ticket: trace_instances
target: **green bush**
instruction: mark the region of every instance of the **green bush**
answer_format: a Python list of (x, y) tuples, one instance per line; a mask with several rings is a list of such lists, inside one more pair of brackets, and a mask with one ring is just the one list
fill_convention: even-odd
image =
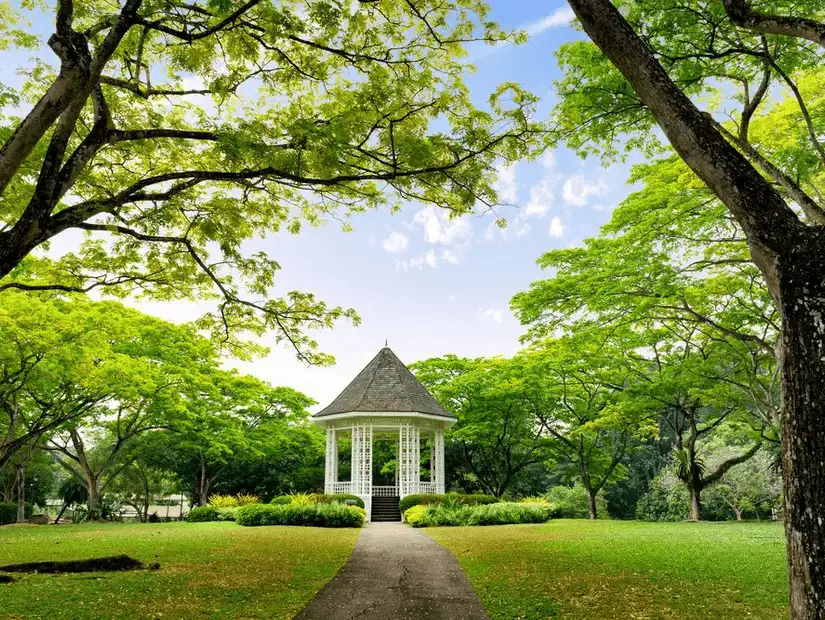
[(10, 524), (16, 522), (17, 518), (17, 503), (0, 502), (0, 525)]
[(365, 504), (361, 498), (352, 494), (318, 494), (316, 497), (316, 503), (321, 504), (341, 503), (343, 504), (348, 500), (354, 501), (358, 507), (365, 508)]
[(404, 521), (415, 527), (421, 520), (426, 512), (430, 509), (430, 505), (420, 504), (407, 509), (404, 513)]
[(291, 500), (290, 496), (286, 495), (280, 495), (282, 496), (277, 496), (273, 498), (270, 502), (271, 505), (287, 505), (291, 504)]
[(187, 517), (187, 522), (203, 522), (218, 521), (218, 509), (213, 506), (206, 505), (208, 506), (201, 506), (193, 508), (189, 513)]
[(427, 505), (423, 511), (419, 511), (420, 505), (408, 512), (411, 518), (409, 522), (415, 527), (446, 526), (471, 526), (531, 523), (543, 523), (551, 519), (553, 510), (549, 504), (501, 502), (495, 504), (461, 505), (451, 507), (441, 504)]
[[(577, 483), (573, 486), (556, 486), (551, 488), (547, 494), (547, 499), (555, 508), (557, 512), (555, 516), (562, 518), (589, 518), (589, 507), (587, 491), (581, 484)], [(608, 517), (606, 500), (600, 492), (596, 497), (597, 511), (598, 517)]]
[(362, 508), (335, 503), (330, 504), (298, 505), (259, 504), (242, 507), (237, 510), (236, 520), (239, 525), (248, 526), (281, 525), (325, 527), (361, 527), (365, 520), (365, 512)]
[(238, 507), (238, 501), (236, 497), (229, 495), (214, 494), (209, 497), (209, 505), (213, 506), (217, 508), (223, 508)]
[(492, 495), (478, 494), (470, 494), (449, 493), (445, 494), (416, 494), (406, 496), (400, 500), (399, 505), (401, 512), (405, 513), (411, 506), (437, 504), (447, 501), (469, 506), (491, 504), (497, 503), (499, 500)]

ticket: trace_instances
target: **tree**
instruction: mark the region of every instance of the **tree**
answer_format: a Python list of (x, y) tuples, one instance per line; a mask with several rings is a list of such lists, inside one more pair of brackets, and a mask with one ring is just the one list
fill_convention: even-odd
[(469, 359), (448, 355), (415, 363), (410, 368), (442, 405), (457, 416), (458, 421), (446, 434), (447, 441), (458, 445), (462, 464), (486, 493), (501, 497), (530, 465), (548, 460), (547, 442), (531, 408), (530, 397), (524, 381), (524, 372), (519, 359), (489, 358)]
[[(762, 513), (768, 515), (781, 504), (781, 478), (774, 469), (775, 463), (772, 456), (766, 451), (760, 451), (752, 459), (727, 471), (710, 490), (711, 495), (717, 497), (729, 507), (736, 519), (741, 521), (745, 514), (758, 516)], [(727, 447), (718, 450), (709, 457), (714, 463), (727, 460), (734, 456), (735, 449)]]
[[(770, 81), (777, 78), (792, 92), (811, 150), (823, 160), (817, 130), (792, 73), (821, 63), (823, 46), (809, 45), (820, 11), (818, 5), (804, 5), (813, 19), (785, 17), (783, 11), (799, 10), (799, 6), (784, 2), (770, 5), (777, 16), (750, 8), (746, 0), (728, 0), (722, 4), (699, 2), (700, 9), (669, 2), (650, 7), (643, 2), (626, 3), (623, 14), (608, 0), (568, 0), (584, 30), (617, 71), (603, 71), (601, 80), (592, 69), (606, 64), (591, 50), (589, 61), (579, 57), (587, 76), (576, 84), (581, 97), (600, 97), (599, 105), (581, 109), (577, 118), (601, 118), (599, 139), (612, 140), (622, 128), (644, 132), (644, 125), (656, 121), (677, 153), (728, 209), (744, 231), (754, 263), (760, 268), (783, 324), (779, 343), (782, 398), (781, 426), (791, 610), (794, 619), (818, 618), (825, 614), (825, 525), (825, 481), (815, 473), (825, 458), (825, 399), (821, 398), (825, 368), (825, 330), (821, 318), (825, 309), (825, 254), (821, 251), (823, 207), (802, 188), (784, 162), (776, 162), (769, 140), (758, 148), (748, 140), (749, 121), (765, 99)], [(693, 103), (689, 96), (707, 94), (725, 76), (742, 84), (743, 93), (738, 132), (733, 133)], [(625, 126), (629, 114), (639, 122)], [(582, 142), (597, 131), (584, 131)], [(597, 94), (606, 80), (611, 86)], [(804, 215), (804, 220), (792, 207), (793, 203)]]
[[(493, 184), (497, 164), (529, 155), (541, 139), (542, 127), (530, 119), (536, 99), (510, 82), (492, 92), (489, 111), (475, 108), (462, 81), (466, 42), (522, 41), (523, 33), (506, 34), (486, 18), (487, 7), (477, 0), (335, 3), (320, 1), (230, 0), (183, 3), (170, 0), (124, 0), (120, 3), (57, 1), (54, 33), (47, 40), (58, 66), (41, 63), (29, 70), (23, 91), (2, 87), (2, 101), (27, 109), (23, 117), (2, 116), (0, 159), (0, 289), (85, 291), (97, 287), (120, 295), (136, 291), (162, 299), (211, 298), (218, 306), (200, 322), (228, 347), (239, 346), (236, 335), (270, 330), (293, 346), (304, 361), (329, 362), (304, 330), (356, 318), (354, 311), (325, 305), (311, 294), (294, 291), (279, 299), (269, 295), (280, 266), (266, 254), (244, 255), (242, 242), (278, 230), (298, 231), (301, 226), (407, 200), (418, 200), (445, 208), (457, 215), (498, 203)], [(32, 253), (66, 230), (81, 230), (89, 235), (77, 251), (55, 260)], [(16, 25), (17, 15), (4, 5), (3, 46), (38, 48), (43, 43)]]
[(172, 428), (190, 415), (199, 393), (209, 386), (210, 373), (218, 363), (214, 346), (194, 331), (191, 326), (177, 326), (112, 303), (99, 303), (96, 308), (108, 318), (96, 328), (110, 345), (111, 356), (96, 363), (105, 369), (105, 381), (91, 395), (79, 386), (74, 390), (76, 399), (83, 401), (95, 398), (99, 401), (83, 421), (68, 423), (51, 436), (45, 446), (66, 469), (83, 479), (87, 487), (90, 520), (100, 516), (101, 494), (129, 462), (123, 456), (139, 435), (155, 430)]
[(590, 519), (597, 519), (597, 499), (605, 486), (622, 478), (627, 473), (623, 463), (635, 440), (654, 435), (655, 427), (648, 418), (648, 412), (622, 396), (629, 383), (617, 361), (623, 358), (624, 350), (604, 341), (604, 334), (582, 327), (574, 336), (545, 340), (536, 344), (520, 356), (527, 367), (531, 410), (541, 428), (555, 440), (553, 446), (558, 464), (569, 467), (568, 476), (577, 480), (587, 492)]

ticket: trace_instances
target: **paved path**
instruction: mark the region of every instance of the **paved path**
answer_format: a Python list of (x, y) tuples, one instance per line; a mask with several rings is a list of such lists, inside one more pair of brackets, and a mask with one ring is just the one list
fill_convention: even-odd
[(389, 620), (421, 619), (448, 620), (487, 620), (488, 616), (461, 570), (455, 557), (425, 534), (404, 524), (392, 523), (374, 523), (367, 526), (362, 532), (352, 554), (340, 573), (321, 590), (313, 601), (296, 616), (296, 620)]

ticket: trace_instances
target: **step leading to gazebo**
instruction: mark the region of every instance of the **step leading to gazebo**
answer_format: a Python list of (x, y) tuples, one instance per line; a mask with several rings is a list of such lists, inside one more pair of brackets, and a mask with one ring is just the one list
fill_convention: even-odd
[(403, 520), (399, 506), (400, 497), (373, 496), (371, 503), (371, 522), (399, 522)]

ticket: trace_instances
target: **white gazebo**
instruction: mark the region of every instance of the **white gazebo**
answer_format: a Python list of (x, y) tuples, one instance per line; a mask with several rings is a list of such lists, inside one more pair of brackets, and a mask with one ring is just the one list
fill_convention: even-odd
[[(396, 503), (406, 495), (418, 493), (444, 493), (444, 430), (456, 422), (455, 416), (444, 410), (391, 350), (385, 346), (331, 404), (313, 416), (313, 421), (326, 430), (325, 493), (350, 493), (358, 496), (364, 501), (368, 519), (400, 517)], [(394, 486), (373, 485), (373, 438), (380, 435), (397, 436), (397, 464)], [(345, 435), (351, 436), (351, 471), (349, 480), (339, 480), (338, 440)], [(429, 480), (421, 480), (421, 465), (420, 460), (422, 441), (430, 443)], [(373, 506), (378, 512), (373, 516)]]

